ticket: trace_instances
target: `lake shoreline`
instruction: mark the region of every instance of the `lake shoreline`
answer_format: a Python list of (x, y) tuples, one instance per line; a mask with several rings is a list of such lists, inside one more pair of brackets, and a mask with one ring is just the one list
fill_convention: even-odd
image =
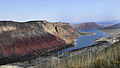
[(81, 35), (93, 35), (97, 33), (93, 33), (85, 32), (80, 32)]
[[(57, 56), (59, 58), (65, 58), (71, 56), (73, 56), (81, 54), (86, 54), (91, 52), (100, 51), (101, 51), (111, 46), (115, 43), (119, 41), (120, 41), (120, 39), (118, 40), (114, 41), (116, 42), (111, 42), (111, 44), (108, 40), (104, 41), (105, 40), (98, 41), (92, 45), (84, 47), (77, 49), (73, 50), (63, 53), (62, 54)], [(110, 38), (108, 37), (108, 39), (112, 39)], [(113, 38), (113, 37), (112, 36), (112, 38)]]
[[(88, 51), (91, 47), (93, 49), (95, 47), (99, 46), (99, 43), (101, 46), (101, 42), (100, 41), (97, 45), (95, 42), (96, 38), (93, 42), (94, 43), (89, 45), (89, 43), (87, 46), (75, 49), (69, 51), (63, 52), (60, 54), (72, 53), (72, 52), (83, 51), (84, 49), (88, 49)], [(87, 36), (89, 36), (87, 37), (94, 35), (98, 33), (91, 33), (90, 35), (85, 35)], [(108, 43), (106, 42), (102, 41), (104, 42), (102, 43)], [(82, 35), (82, 36), (86, 36), (84, 35)], [(107, 39), (109, 37), (108, 35)], [(98, 39), (100, 39), (99, 37)], [(100, 30), (100, 32), (101, 32), (101, 31)], [(83, 31), (83, 33), (84, 33), (84, 32)], [(81, 36), (80, 35), (80, 37), (81, 37)], [(102, 38), (102, 37), (101, 36), (101, 38)], [(77, 40), (76, 41), (77, 43)]]
[(63, 51), (67, 52), (68, 51), (72, 51), (73, 49), (73, 51), (78, 49), (78, 50), (82, 48), (88, 47), (94, 44), (94, 41), (97, 39), (99, 39), (103, 37), (108, 37), (109, 34), (104, 34), (106, 33), (101, 32), (98, 30), (84, 30), (87, 32), (85, 32), (82, 30), (83, 31), (79, 31), (84, 33), (91, 33), (88, 35), (82, 35), (77, 38), (75, 44), (76, 44), (75, 47), (70, 48), (63, 50), (62, 54), (63, 53), (65, 52)]

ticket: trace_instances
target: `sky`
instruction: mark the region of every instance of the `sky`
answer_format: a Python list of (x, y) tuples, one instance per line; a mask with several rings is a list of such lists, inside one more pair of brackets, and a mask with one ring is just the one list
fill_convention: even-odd
[(39, 20), (46, 20), (54, 22), (60, 21), (63, 22), (82, 22), (97, 21), (114, 20), (120, 20), (120, 0), (0, 0), (0, 20), (7, 20), (22, 21)]

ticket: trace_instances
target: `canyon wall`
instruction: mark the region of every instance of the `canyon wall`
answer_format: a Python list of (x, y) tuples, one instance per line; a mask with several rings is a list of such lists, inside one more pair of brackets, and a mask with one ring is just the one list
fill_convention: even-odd
[[(79, 36), (79, 32), (75, 31), (69, 24), (65, 23), (53, 23), (46, 21), (34, 21), (22, 22), (6, 21), (0, 21), (0, 64), (4, 64), (22, 60), (26, 60), (32, 56), (38, 56), (45, 53), (59, 49), (66, 47), (66, 46), (71, 44), (72, 46), (72, 43), (77, 36)], [(27, 57), (28, 56), (30, 57)], [(27, 58), (24, 58), (25, 57)]]

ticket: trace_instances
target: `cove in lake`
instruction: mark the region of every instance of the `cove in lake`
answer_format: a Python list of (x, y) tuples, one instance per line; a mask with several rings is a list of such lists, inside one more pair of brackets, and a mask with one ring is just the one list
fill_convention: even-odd
[(81, 48), (88, 46), (93, 45), (95, 40), (103, 37), (109, 37), (110, 35), (111, 34), (107, 34), (103, 32), (101, 32), (98, 30), (80, 30), (80, 32), (84, 32), (93, 33), (97, 33), (93, 35), (82, 35), (78, 37), (76, 41), (76, 45), (73, 47), (65, 49), (64, 50), (59, 52), (59, 53), (63, 53), (69, 51)]

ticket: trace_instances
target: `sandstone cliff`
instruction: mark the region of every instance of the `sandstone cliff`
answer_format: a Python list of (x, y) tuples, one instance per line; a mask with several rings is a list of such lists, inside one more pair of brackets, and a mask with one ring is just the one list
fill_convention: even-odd
[(31, 58), (29, 57), (36, 58), (32, 56), (38, 56), (48, 52), (63, 48), (67, 46), (67, 45), (72, 43), (74, 40), (79, 34), (79, 33), (72, 28), (69, 24), (63, 23), (53, 23), (46, 21), (34, 21), (22, 22), (6, 21), (0, 21), (0, 64), (5, 64), (13, 62), (18, 61), (30, 60)]

